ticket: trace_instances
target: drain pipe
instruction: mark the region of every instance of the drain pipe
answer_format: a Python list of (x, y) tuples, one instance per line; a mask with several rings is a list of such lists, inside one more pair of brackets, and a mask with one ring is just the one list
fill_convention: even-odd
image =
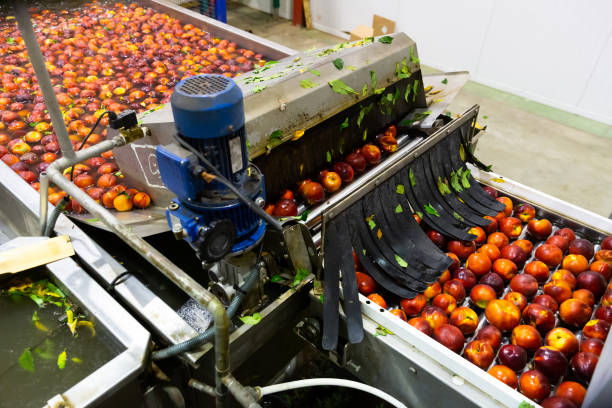
[[(215, 327), (215, 354), (216, 406), (222, 407), (226, 391), (223, 379), (229, 375), (229, 319), (223, 306), (216, 296), (204, 288), (196, 281), (140, 237), (132, 232), (127, 226), (121, 223), (108, 211), (95, 202), (92, 198), (63, 176), (63, 169), (126, 143), (125, 137), (117, 136), (86, 149), (75, 152), (67, 133), (62, 113), (56, 98), (42, 54), (39, 47), (25, 3), (17, 1), (15, 5), (16, 16), (27, 50), (56, 133), (63, 157), (52, 163), (47, 169), (47, 176), (42, 178), (45, 185), (50, 180), (77, 200), (86, 210), (99, 219), (132, 248), (138, 252), (169, 279), (209, 311), (213, 315)], [(46, 212), (48, 189), (44, 188), (41, 192), (41, 215)]]
[(42, 235), (44, 235), (46, 228), (47, 223), (48, 205), (48, 196), (49, 180), (46, 171), (44, 171), (39, 174), (39, 182), (40, 208), (39, 215), (40, 213), (39, 222), (40, 230)]

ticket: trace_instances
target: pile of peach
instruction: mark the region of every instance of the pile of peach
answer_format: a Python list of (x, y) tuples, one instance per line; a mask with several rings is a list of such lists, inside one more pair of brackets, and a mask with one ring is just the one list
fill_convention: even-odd
[[(454, 261), (438, 280), (413, 299), (398, 299), (399, 307), (389, 311), (465, 358), (512, 388), (517, 388), (527, 397), (547, 407), (579, 407), (582, 403), (612, 322), (612, 235), (600, 241), (600, 249), (588, 240), (578, 238), (570, 228), (555, 229), (548, 219), (535, 219), (536, 209), (527, 203), (515, 206), (509, 197), (498, 197), (494, 189), (485, 186), (486, 191), (507, 207), (495, 217), (485, 217), (493, 222), (485, 229), (476, 226), (469, 231), (479, 238), (471, 242), (449, 241), (437, 231), (427, 230), (429, 238)], [(359, 290), (373, 302), (387, 309), (387, 302), (376, 290), (375, 281), (358, 265), (357, 276)]]
[[(367, 167), (373, 167), (380, 162), (382, 152), (389, 153), (395, 152), (398, 147), (396, 138), (397, 130), (393, 124), (386, 128), (384, 132), (376, 136), (375, 140), (376, 144), (368, 143), (345, 157), (343, 161), (336, 162), (332, 165), (331, 170), (325, 169), (321, 170), (318, 175), (319, 182), (308, 179), (300, 181), (296, 190), (307, 205), (317, 204), (323, 201), (326, 193), (332, 194), (340, 190), (342, 185), (351, 183), (355, 176), (364, 173)], [(270, 203), (266, 205), (265, 209), (269, 214), (281, 217), (297, 216), (298, 210), (294, 192), (288, 189), (283, 191), (276, 203)]]
[[(72, 143), (77, 148), (86, 148), (105, 139), (108, 120), (105, 116), (84, 144), (84, 140), (101, 114), (107, 110), (119, 112), (128, 108), (140, 112), (156, 108), (169, 100), (174, 85), (183, 78), (202, 73), (217, 73), (232, 77), (266, 63), (262, 56), (226, 40), (222, 40), (190, 24), (182, 25), (178, 20), (139, 5), (105, 4), (94, 2), (69, 11), (31, 10), (32, 19)], [(59, 144), (14, 17), (0, 17), (0, 159), (38, 190), (38, 175), (60, 156)], [(122, 176), (110, 151), (75, 168), (75, 183), (96, 200), (112, 189), (123, 196), (116, 205), (107, 200), (104, 205), (122, 210), (147, 205), (151, 199), (128, 194), (131, 190), (121, 184)], [(50, 200), (54, 205), (66, 194), (51, 188)], [(83, 211), (77, 203), (71, 202), (72, 211)]]

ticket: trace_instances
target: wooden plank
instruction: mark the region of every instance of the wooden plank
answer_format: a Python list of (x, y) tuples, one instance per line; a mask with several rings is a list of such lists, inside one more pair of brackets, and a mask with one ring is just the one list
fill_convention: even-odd
[(71, 256), (75, 254), (74, 250), (67, 235), (57, 237), (1, 252), (0, 255), (0, 274), (16, 273), (52, 262)]

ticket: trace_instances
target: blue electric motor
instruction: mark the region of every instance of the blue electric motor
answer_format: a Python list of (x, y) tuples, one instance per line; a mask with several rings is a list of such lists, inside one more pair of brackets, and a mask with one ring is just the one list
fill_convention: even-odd
[(177, 84), (172, 95), (171, 102), (177, 132), (178, 143), (157, 147), (156, 154), (162, 179), (167, 188), (177, 195), (166, 211), (168, 222), (175, 234), (184, 238), (192, 245), (200, 259), (207, 261), (216, 261), (231, 253), (241, 253), (258, 243), (265, 232), (265, 223), (225, 185), (218, 180), (195, 152), (202, 156), (212, 165), (245, 196), (259, 204), (265, 200), (264, 177), (256, 167), (249, 163), (247, 145), (242, 92), (233, 80), (221, 75), (199, 75), (184, 79)]

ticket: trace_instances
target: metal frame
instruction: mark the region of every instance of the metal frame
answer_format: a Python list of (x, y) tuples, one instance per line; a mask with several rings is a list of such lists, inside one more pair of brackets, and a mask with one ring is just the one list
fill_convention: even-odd
[[(125, 350), (69, 389), (49, 400), (49, 407), (78, 406), (88, 406), (100, 402), (109, 396), (109, 390), (118, 390), (123, 385), (131, 381), (142, 372), (148, 351), (150, 336), (148, 331), (122, 307), (71, 258), (66, 258), (47, 265), (47, 269), (55, 281), (69, 296), (87, 309), (98, 323), (108, 329), (112, 336), (124, 346)], [(37, 193), (15, 173), (5, 165), (0, 165), (0, 192), (4, 200), (3, 210), (11, 223), (8, 227), (15, 233), (24, 236), (38, 234)], [(82, 247), (82, 243), (78, 238), (71, 243), (77, 247)], [(64, 217), (64, 221), (71, 222)]]

